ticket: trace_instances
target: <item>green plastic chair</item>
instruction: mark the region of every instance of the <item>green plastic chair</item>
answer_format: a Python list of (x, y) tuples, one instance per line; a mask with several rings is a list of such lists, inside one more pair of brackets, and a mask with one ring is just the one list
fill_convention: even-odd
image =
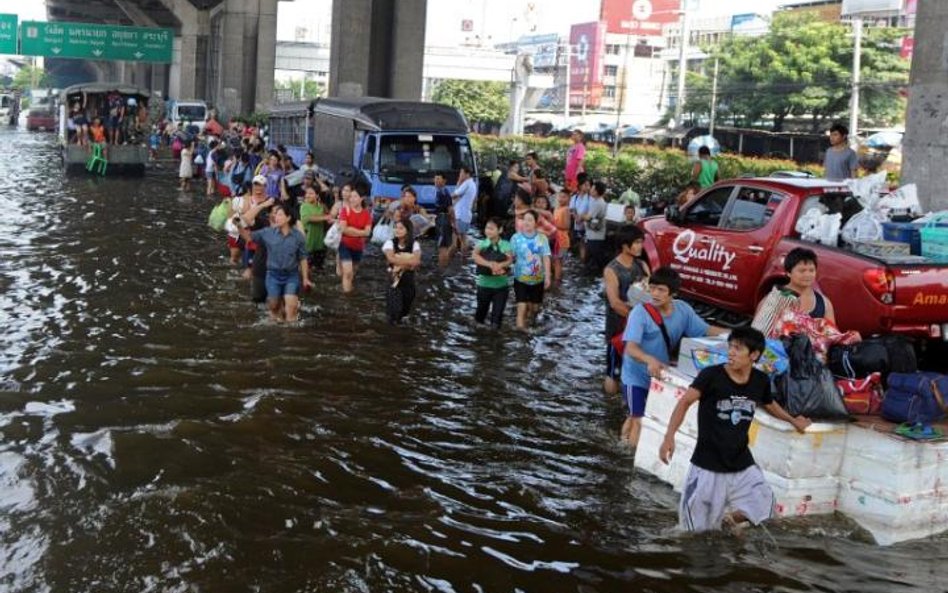
[(91, 146), (92, 152), (86, 167), (88, 171), (104, 176), (107, 168), (108, 162), (103, 155), (101, 144), (93, 143)]

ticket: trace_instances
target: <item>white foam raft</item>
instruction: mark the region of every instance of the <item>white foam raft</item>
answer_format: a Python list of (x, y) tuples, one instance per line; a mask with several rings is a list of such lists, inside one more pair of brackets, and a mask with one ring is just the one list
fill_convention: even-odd
[[(948, 442), (923, 442), (904, 438), (892, 433), (893, 425), (877, 418), (866, 418), (851, 423), (813, 423), (804, 435), (759, 409), (749, 431), (751, 450), (774, 492), (778, 516), (806, 516), (842, 512), (868, 531), (881, 546), (931, 536), (948, 531)], [(680, 492), (696, 442), (697, 430), (697, 405), (692, 406), (676, 436), (676, 449), (671, 464), (665, 465), (658, 459), (658, 452), (673, 409), (691, 382), (691, 378), (671, 369), (662, 380), (652, 380), (639, 444), (635, 456), (635, 466), (656, 476)]]

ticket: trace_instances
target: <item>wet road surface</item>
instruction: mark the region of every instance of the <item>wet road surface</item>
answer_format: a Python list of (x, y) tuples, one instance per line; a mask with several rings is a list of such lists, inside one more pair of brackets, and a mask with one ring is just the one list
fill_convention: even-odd
[(498, 334), (472, 327), (473, 281), (469, 265), (442, 276), (429, 264), (420, 272), (417, 308), (405, 328), (388, 328), (384, 322), (384, 270), (378, 253), (370, 254), (357, 279), (358, 295), (343, 299), (330, 273), (316, 275), (317, 288), (304, 299), (303, 324), (276, 328), (247, 299), (247, 286), (225, 260), (223, 239), (204, 225), (212, 204), (198, 193), (180, 194), (170, 164), (139, 179), (61, 178), (53, 136), (2, 129), (0, 173), (0, 531), (0, 591), (271, 592), (306, 591), (654, 591), (658, 592), (761, 591), (942, 591), (948, 589), (948, 538), (878, 549), (850, 521), (826, 517), (780, 522), (739, 539), (722, 535), (685, 536), (675, 532), (677, 496), (670, 488), (634, 470), (630, 453), (615, 443), (623, 407), (599, 391), (603, 305), (596, 283), (572, 275), (549, 301), (540, 331), (527, 337), (507, 329)]

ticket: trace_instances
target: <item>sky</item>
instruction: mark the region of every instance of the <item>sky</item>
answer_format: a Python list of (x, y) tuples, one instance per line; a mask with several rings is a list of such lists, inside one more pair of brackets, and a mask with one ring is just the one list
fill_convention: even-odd
[(46, 13), (44, 0), (0, 0), (0, 14), (14, 14), (18, 15), (20, 21), (27, 20), (46, 20)]
[[(457, 45), (465, 41), (464, 36), (479, 35), (495, 43), (517, 39), (521, 34), (534, 33), (539, 34), (550, 33), (567, 34), (572, 24), (598, 20), (600, 3), (596, 0), (428, 0), (426, 43), (433, 46)], [(328, 42), (329, 31), (328, 22), (332, 0), (294, 0), (290, 2), (280, 2), (278, 16), (278, 39), (294, 41), (298, 28), (306, 29), (306, 40)], [(769, 14), (777, 6), (793, 0), (699, 0), (701, 17), (752, 12)], [(470, 33), (461, 32), (462, 20), (471, 20), (475, 29)]]

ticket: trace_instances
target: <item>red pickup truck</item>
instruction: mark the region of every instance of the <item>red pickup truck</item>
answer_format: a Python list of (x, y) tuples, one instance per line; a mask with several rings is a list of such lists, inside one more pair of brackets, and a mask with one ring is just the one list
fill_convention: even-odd
[(640, 223), (646, 233), (645, 252), (652, 267), (668, 265), (679, 271), (683, 278), (682, 295), (743, 315), (752, 316), (760, 299), (785, 278), (783, 258), (794, 247), (803, 246), (816, 251), (819, 261), (817, 288), (834, 303), (837, 323), (844, 330), (856, 330), (863, 334), (894, 333), (932, 341), (948, 340), (948, 264), (890, 264), (882, 260), (842, 249), (799, 240), (795, 227), (799, 216), (823, 200), (841, 200), (851, 194), (842, 184), (816, 179), (774, 178), (740, 178), (720, 182), (706, 189), (679, 210), (671, 207), (664, 217), (651, 217)]

